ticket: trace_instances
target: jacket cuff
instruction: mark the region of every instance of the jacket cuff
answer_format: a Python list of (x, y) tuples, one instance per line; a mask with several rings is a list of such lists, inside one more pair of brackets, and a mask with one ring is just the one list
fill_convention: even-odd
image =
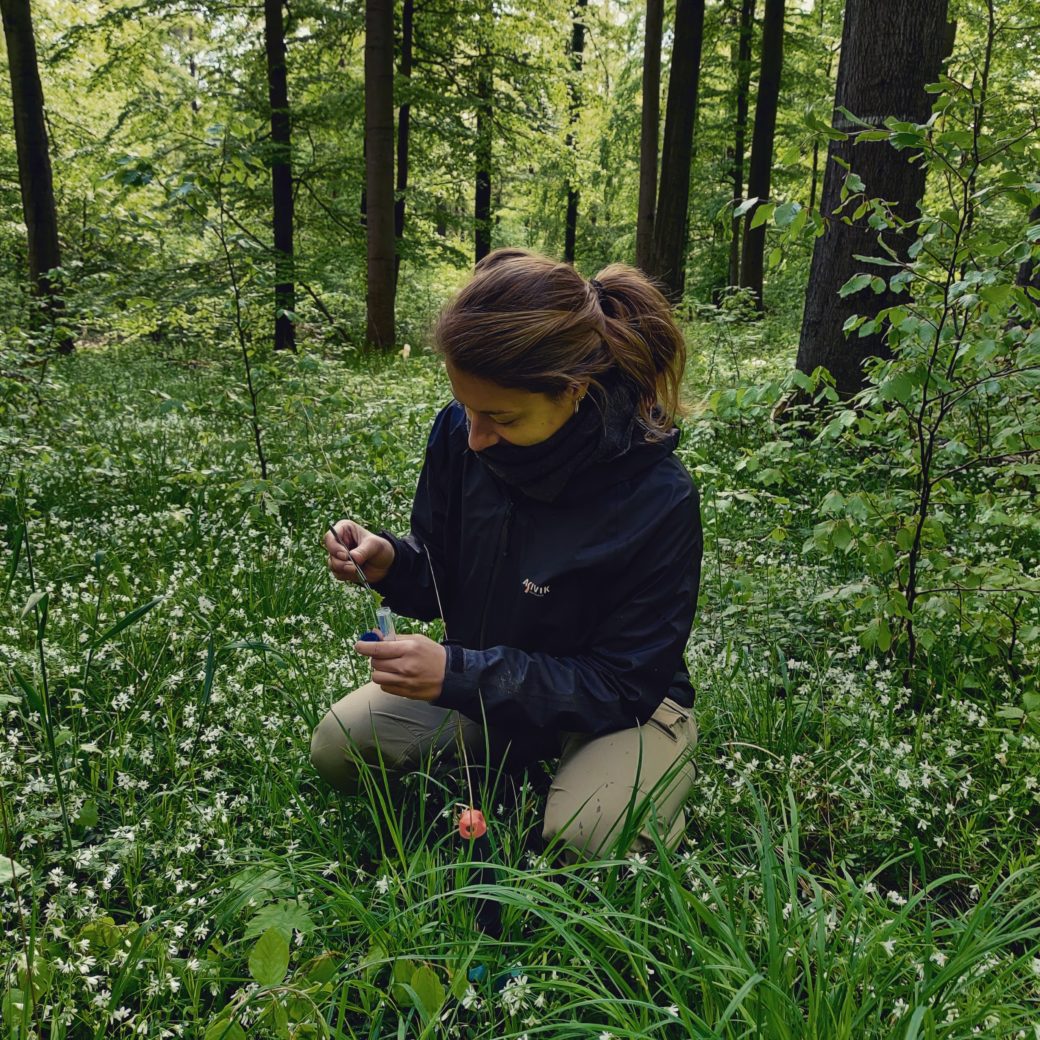
[(477, 669), (466, 665), (475, 665), (472, 652), (455, 643), (446, 640), (443, 644), (447, 650), (445, 674), (441, 693), (435, 703), (439, 707), (458, 711), (472, 718), (480, 719), (480, 692), (475, 676)]

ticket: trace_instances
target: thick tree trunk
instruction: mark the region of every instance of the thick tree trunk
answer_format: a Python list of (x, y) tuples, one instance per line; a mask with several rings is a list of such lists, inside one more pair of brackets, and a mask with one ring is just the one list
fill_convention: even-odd
[[(732, 176), (734, 208), (743, 199), (745, 144), (749, 104), (748, 100), (751, 68), (752, 37), (755, 9), (755, 0), (742, 0), (739, 21), (737, 56), (735, 64), (736, 80), (736, 113), (734, 133)], [(728, 280), (729, 286), (737, 286), (739, 282), (740, 243), (742, 223), (740, 217), (733, 217), (731, 225), (731, 235)]]
[[(408, 183), (408, 155), (410, 120), (410, 103), (406, 98), (400, 106), (398, 114), (397, 141), (397, 166), (396, 197), (394, 207), (394, 223), (396, 244), (394, 266), (394, 279), (395, 295), (398, 280), (405, 220), (405, 200)], [(404, 0), (402, 12), (402, 28), (399, 73), (403, 84), (410, 84), (412, 63), (414, 0)]]
[(676, 0), (676, 14), (661, 162), (660, 186), (653, 229), (652, 274), (663, 282), (672, 302), (680, 300), (684, 290), (690, 178), (694, 129), (698, 106), (698, 92), (705, 5), (704, 0)]
[[(873, 315), (897, 302), (895, 294), (854, 294), (842, 300), (837, 291), (855, 273), (875, 270), (853, 257), (878, 254), (877, 232), (868, 226), (866, 217), (851, 222), (833, 217), (849, 167), (863, 180), (867, 197), (880, 197), (892, 203), (896, 213), (906, 220), (916, 217), (925, 186), (925, 167), (907, 151), (897, 151), (884, 141), (855, 143), (852, 135), (845, 140), (829, 142), (820, 210), (826, 222), (825, 234), (815, 241), (796, 365), (806, 374), (823, 365), (834, 376), (838, 392), (847, 397), (862, 388), (864, 359), (888, 354), (882, 334), (846, 340), (843, 323), (853, 314)], [(910, 5), (901, 0), (847, 0), (834, 107), (843, 107), (871, 126), (879, 126), (887, 116), (917, 123), (928, 121), (932, 102), (923, 87), (937, 78), (946, 47), (947, 0), (921, 0)], [(913, 236), (888, 233), (884, 240), (897, 255), (904, 256)], [(857, 126), (836, 110), (833, 126), (845, 133), (854, 132)]]
[(642, 108), (640, 154), (640, 167), (636, 235), (636, 266), (645, 271), (651, 270), (657, 184), (658, 134), (659, 130), (661, 49), (663, 14), (663, 0), (647, 0), (642, 79)]
[(365, 87), (367, 260), (367, 340), (371, 345), (386, 348), (394, 343), (394, 219), (393, 20), (394, 0), (366, 0)]
[(474, 207), (474, 258), (477, 263), (491, 251), (492, 203), (491, 176), (492, 154), (491, 112), (493, 88), (493, 78), (490, 66), (490, 55), (483, 51), (479, 58), (480, 63), (477, 79), (476, 160)]
[[(566, 146), (576, 152), (576, 142), (574, 127), (580, 117), (581, 103), (581, 92), (577, 81), (582, 69), (585, 35), (584, 15), (587, 7), (588, 0), (577, 0), (573, 14), (570, 53), (574, 78), (569, 87), (570, 129), (566, 138)], [(565, 242), (564, 261), (571, 264), (575, 262), (577, 216), (579, 203), (579, 192), (575, 177), (568, 180), (567, 193), (567, 205), (565, 219)]]
[[(770, 192), (774, 140), (783, 58), (784, 0), (766, 0), (763, 28), (761, 63), (747, 189), (748, 197), (766, 201)], [(762, 291), (766, 229), (765, 224), (753, 229), (751, 223), (757, 205), (746, 214), (740, 268), (740, 286), (752, 290), (758, 310), (763, 309)]]
[(271, 156), (275, 279), (275, 311), (274, 350), (296, 350), (294, 324), (295, 304), (293, 236), (294, 210), (291, 159), (291, 127), (287, 88), (286, 48), (281, 0), (265, 0), (265, 45), (267, 62), (272, 144)]
[[(0, 7), (7, 48), (12, 94), (16, 149), (24, 220), (27, 228), (27, 247), (29, 272), (33, 293), (44, 301), (50, 320), (56, 321), (64, 307), (59, 288), (48, 276), (48, 272), (61, 266), (56, 210), (41, 83), (39, 75), (29, 0), (0, 0)], [(65, 336), (58, 343), (59, 352), (68, 354), (74, 349), (71, 337)]]

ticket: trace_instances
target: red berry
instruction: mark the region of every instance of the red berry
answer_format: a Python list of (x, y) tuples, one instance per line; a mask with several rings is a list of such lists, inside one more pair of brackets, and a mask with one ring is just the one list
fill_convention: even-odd
[(466, 839), (473, 839), (482, 837), (487, 832), (487, 825), (483, 813), (476, 809), (466, 809), (460, 815), (458, 825), (461, 836)]

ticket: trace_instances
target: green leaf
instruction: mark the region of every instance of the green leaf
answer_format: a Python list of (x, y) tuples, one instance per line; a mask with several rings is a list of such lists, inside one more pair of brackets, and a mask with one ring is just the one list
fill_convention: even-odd
[(857, 274), (850, 278), (839, 290), (839, 296), (843, 298), (859, 291), (868, 286), (871, 281), (871, 276), (867, 274)]
[(261, 985), (268, 986), (279, 985), (284, 979), (288, 968), (289, 958), (289, 942), (278, 928), (270, 927), (259, 939), (249, 954), (248, 965), (251, 976)]
[(96, 802), (91, 799), (87, 799), (84, 803), (74, 821), (76, 825), (87, 829), (95, 827), (99, 820), (99, 814)]
[(444, 987), (433, 969), (426, 965), (422, 965), (413, 972), (410, 981), (410, 985), (414, 993), (419, 1011), (425, 1023), (435, 1017), (444, 1003), (446, 995)]
[(205, 1034), (205, 1040), (248, 1040), (247, 1035), (239, 1023), (225, 1016), (217, 1015), (208, 1025)]
[(792, 201), (781, 203), (776, 209), (774, 215), (774, 222), (778, 228), (784, 228), (790, 226), (802, 208), (798, 202)]
[(163, 600), (164, 596), (158, 596), (131, 611), (94, 641), (92, 646), (96, 648), (117, 634), (137, 621)]
[(274, 904), (263, 907), (251, 919), (246, 927), (245, 938), (249, 939), (262, 934), (271, 928), (277, 928), (286, 939), (290, 939), (294, 930), (304, 934), (314, 930), (315, 924), (307, 910), (306, 904), (298, 900), (284, 899)]
[(19, 617), (23, 617), (32, 610), (48, 595), (46, 591), (37, 591), (31, 595), (22, 609)]
[(774, 204), (770, 203), (763, 203), (755, 211), (751, 219), (750, 228), (753, 229), (763, 225), (771, 218), (776, 208)]
[(831, 540), (835, 548), (843, 551), (847, 549), (852, 542), (853, 536), (851, 528), (847, 521), (843, 520), (839, 520), (834, 527)]
[(913, 390), (913, 382), (906, 372), (897, 371), (885, 379), (881, 384), (879, 389), (883, 401), (897, 401), (904, 404), (909, 400)]
[(0, 885), (9, 884), (14, 879), (22, 876), (27, 873), (26, 868), (9, 857), (0, 855)]
[(759, 199), (757, 196), (743, 200), (734, 210), (733, 217), (736, 218), (744, 216), (748, 211), (758, 203)]

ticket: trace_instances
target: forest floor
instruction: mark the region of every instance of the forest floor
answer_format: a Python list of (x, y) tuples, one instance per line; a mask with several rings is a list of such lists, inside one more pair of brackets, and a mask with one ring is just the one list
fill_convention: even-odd
[[(0, 437), (0, 791), (3, 797), (0, 872), (0, 988), (4, 1037), (483, 1037), (968, 1038), (1040, 1038), (1040, 738), (1020, 729), (1015, 688), (1002, 673), (963, 667), (959, 646), (937, 647), (908, 687), (899, 662), (865, 652), (828, 591), (856, 577), (843, 553), (817, 553), (812, 536), (824, 495), (855, 485), (855, 460), (769, 419), (795, 345), (783, 330), (704, 324), (691, 328), (690, 411), (679, 452), (701, 488), (706, 543), (699, 613), (688, 651), (701, 733), (687, 835), (677, 851), (559, 868), (525, 853), (525, 835), (539, 824), (538, 798), (528, 786), (511, 806), (487, 789), (498, 877), (481, 885), (451, 824), (464, 792), (452, 774), (374, 777), (365, 796), (342, 800), (323, 786), (308, 764), (309, 732), (334, 700), (367, 679), (350, 643), (368, 625), (365, 594), (330, 579), (320, 539), (334, 518), (404, 530), (429, 423), (450, 392), (437, 362), (421, 352), (381, 359), (292, 356), (255, 363), (266, 479), (261, 479), (240, 358), (230, 349), (132, 344), (88, 351), (49, 366)], [(496, 940), (473, 929), (480, 894), (501, 902), (505, 934)]]

